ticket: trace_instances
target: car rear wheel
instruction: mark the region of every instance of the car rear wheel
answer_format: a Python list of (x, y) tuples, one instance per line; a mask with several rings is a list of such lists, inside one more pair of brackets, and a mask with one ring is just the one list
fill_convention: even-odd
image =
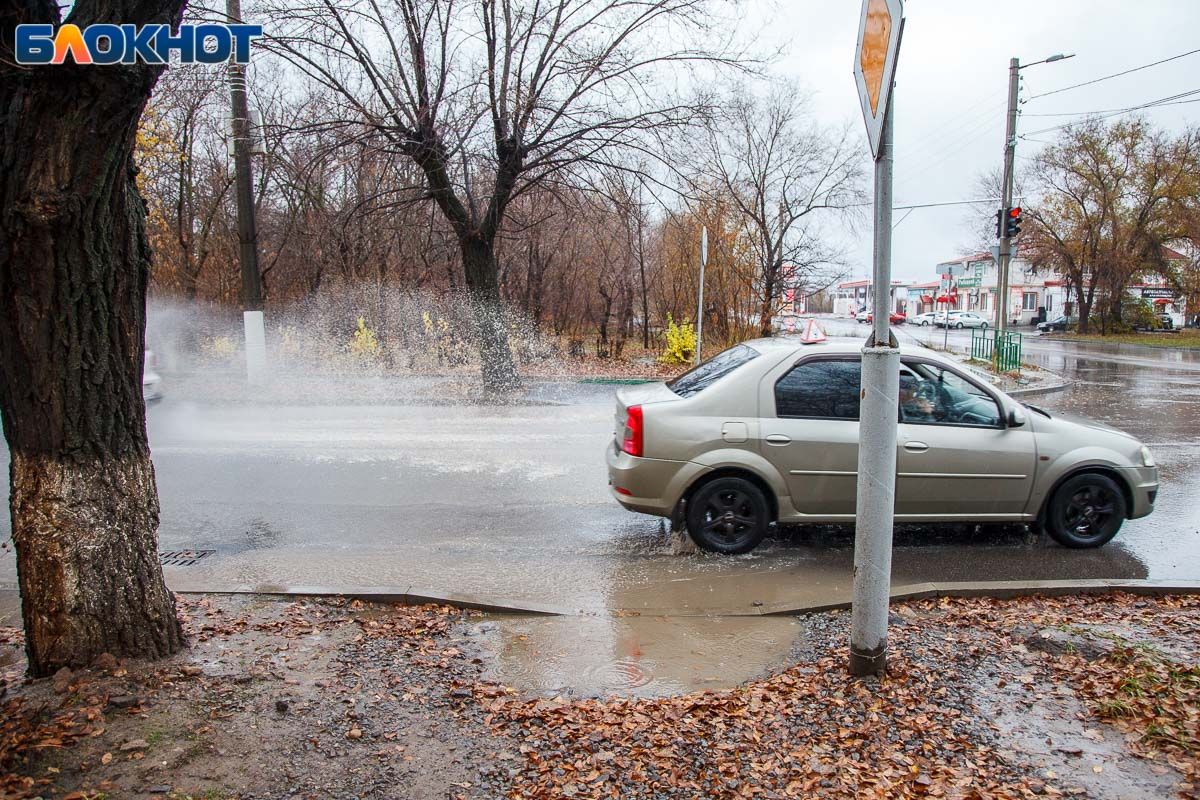
[(960, 322), (957, 323), (956, 328), (960, 330), (964, 328), (964, 323), (960, 321)]
[(1072, 548), (1087, 548), (1101, 546), (1113, 538), (1121, 527), (1127, 515), (1127, 504), (1121, 488), (1109, 477), (1098, 474), (1084, 474), (1070, 478), (1056, 491), (1047, 508), (1043, 525), (1052, 538), (1064, 546)]
[(753, 550), (766, 535), (770, 519), (770, 508), (763, 493), (753, 482), (737, 477), (723, 477), (711, 481), (698, 488), (688, 503), (687, 524), (689, 533), (698, 546), (705, 550), (726, 554), (741, 554)]

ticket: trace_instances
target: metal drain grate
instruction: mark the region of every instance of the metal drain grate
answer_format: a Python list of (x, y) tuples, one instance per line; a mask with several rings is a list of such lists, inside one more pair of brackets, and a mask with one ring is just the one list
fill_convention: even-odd
[(202, 559), (215, 553), (215, 550), (196, 550), (191, 550), (160, 551), (159, 556), (161, 565), (166, 566), (190, 566), (195, 564)]

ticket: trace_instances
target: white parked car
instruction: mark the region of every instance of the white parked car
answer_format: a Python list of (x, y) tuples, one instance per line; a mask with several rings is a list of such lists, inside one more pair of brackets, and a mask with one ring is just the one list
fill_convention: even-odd
[(855, 318), (856, 322), (862, 323), (866, 323), (871, 314), (870, 310), (865, 309), (856, 313)]
[(935, 324), (935, 320), (939, 317), (944, 315), (944, 312), (928, 312), (917, 315), (912, 319), (910, 324), (918, 325), (923, 327)]
[(948, 320), (943, 316), (938, 316), (934, 324), (940, 327), (948, 327), (957, 329), (970, 328), (986, 328), (990, 325), (987, 319), (974, 312), (960, 311), (954, 311), (949, 314)]

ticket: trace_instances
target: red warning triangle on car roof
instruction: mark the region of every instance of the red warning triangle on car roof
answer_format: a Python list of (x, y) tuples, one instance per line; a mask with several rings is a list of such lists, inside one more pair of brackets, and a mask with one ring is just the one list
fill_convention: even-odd
[(827, 339), (826, 335), (817, 323), (816, 319), (809, 319), (805, 329), (799, 340), (805, 344), (811, 344), (823, 342)]

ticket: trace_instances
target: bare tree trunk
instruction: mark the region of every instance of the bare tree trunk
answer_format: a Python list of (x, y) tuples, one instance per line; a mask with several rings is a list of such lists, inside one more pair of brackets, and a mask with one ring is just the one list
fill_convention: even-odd
[(521, 384), (513, 360), (499, 292), (495, 259), (494, 242), (477, 237), (460, 239), (460, 247), (467, 286), (476, 322), (483, 384), (488, 391), (509, 391)]
[(645, 248), (643, 222), (639, 208), (638, 227), (638, 253), (641, 295), (643, 348), (649, 350), (649, 311), (648, 290), (646, 277)]
[(779, 269), (779, 265), (773, 263), (766, 271), (762, 297), (759, 312), (760, 337), (768, 338), (773, 335), (774, 297)]
[[(101, 653), (146, 658), (166, 656), (182, 647), (181, 629), (157, 559), (158, 505), (141, 389), (150, 254), (145, 228), (145, 206), (137, 192), (132, 155), (137, 122), (159, 71), (144, 65), (99, 67), (66, 65), (17, 70), (0, 66), (0, 414), (10, 453), (10, 504), (30, 674), (43, 677), (64, 666), (84, 666)], [(182, 3), (145, 1), (114, 8), (89, 8), (99, 21), (118, 14), (121, 21), (178, 21)], [(48, 4), (28, 3), (21, 22), (58, 22), (57, 9)]]

